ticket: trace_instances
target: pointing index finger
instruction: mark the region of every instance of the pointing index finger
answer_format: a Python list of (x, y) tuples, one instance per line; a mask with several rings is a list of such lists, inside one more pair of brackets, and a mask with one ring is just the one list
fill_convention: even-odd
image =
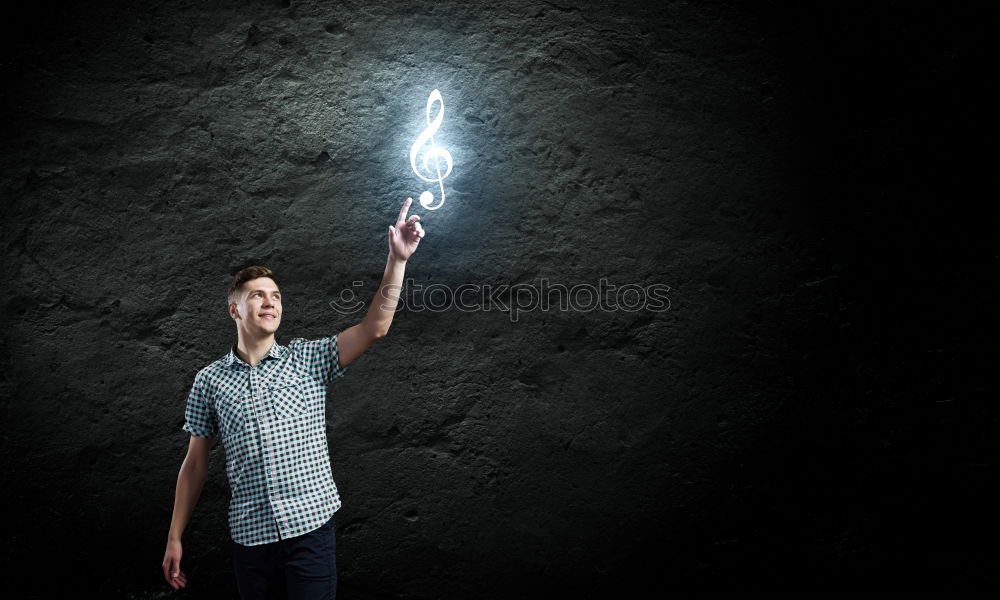
[(398, 218), (395, 226), (399, 227), (403, 225), (407, 214), (408, 209), (412, 201), (412, 198), (407, 198), (403, 205)]

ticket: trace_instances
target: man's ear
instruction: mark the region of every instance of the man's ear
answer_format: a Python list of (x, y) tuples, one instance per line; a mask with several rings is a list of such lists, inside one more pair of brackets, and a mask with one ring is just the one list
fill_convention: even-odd
[(228, 306), (228, 310), (231, 317), (235, 320), (241, 319), (239, 312), (238, 306), (235, 302), (230, 302)]

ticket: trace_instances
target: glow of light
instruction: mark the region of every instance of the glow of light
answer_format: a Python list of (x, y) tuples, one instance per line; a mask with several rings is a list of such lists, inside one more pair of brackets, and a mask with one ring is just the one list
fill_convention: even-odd
[[(453, 164), (453, 158), (447, 150), (436, 145), (433, 137), (443, 121), (444, 109), (443, 99), (438, 89), (434, 89), (430, 94), (426, 106), (426, 116), (427, 126), (416, 139), (410, 150), (410, 160), (411, 168), (418, 177), (426, 182), (439, 184), (441, 198), (439, 204), (431, 206), (435, 196), (429, 191), (425, 191), (420, 194), (419, 201), (424, 208), (430, 210), (435, 210), (441, 207), (445, 200), (443, 181), (452, 172)], [(428, 142), (430, 146), (425, 149), (418, 169), (417, 156)], [(430, 116), (435, 102), (441, 106), (433, 118)], [(441, 159), (445, 164), (445, 173), (441, 173)], [(430, 162), (433, 158), (434, 168), (432, 171)]]

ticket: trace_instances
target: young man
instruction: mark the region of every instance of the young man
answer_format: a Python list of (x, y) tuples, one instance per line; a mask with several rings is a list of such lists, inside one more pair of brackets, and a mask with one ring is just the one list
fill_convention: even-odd
[(173, 512), (162, 569), (167, 582), (175, 589), (186, 587), (187, 577), (180, 568), (183, 532), (200, 495), (207, 473), (209, 451), (218, 437), (223, 440), (231, 498), (228, 517), (237, 585), (241, 598), (335, 599), (336, 590), (335, 529), (334, 513), (342, 505), (331, 474), (325, 424), (325, 391), (331, 380), (344, 374), (347, 366), (388, 332), (398, 301), (406, 263), (425, 234), (416, 215), (405, 218), (412, 200), (407, 198), (394, 225), (388, 228), (389, 255), (381, 285), (363, 320), (337, 335), (316, 340), (292, 339), (286, 347), (274, 342), (283, 312), (281, 294), (271, 270), (256, 265), (239, 271), (230, 283), (228, 311), (236, 325), (238, 341), (228, 354), (199, 371), (186, 403), (184, 430), (191, 434), (188, 450), (178, 475)]

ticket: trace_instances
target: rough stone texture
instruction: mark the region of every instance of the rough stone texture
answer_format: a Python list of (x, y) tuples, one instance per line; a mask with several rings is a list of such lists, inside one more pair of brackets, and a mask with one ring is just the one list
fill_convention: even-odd
[(222, 301), (226, 278), (245, 265), (263, 263), (280, 272), (287, 313), (278, 341), (340, 332), (360, 317), (336, 314), (328, 303), (358, 279), (367, 303), (385, 266), (385, 231), (403, 198), (423, 190), (406, 163), (429, 89), (441, 88), (447, 107), (440, 139), (456, 158), (446, 206), (435, 213), (419, 210), (428, 234), (407, 270), (416, 284), (524, 283), (669, 285), (670, 310), (530, 312), (401, 311), (390, 333), (329, 390), (328, 417), (333, 471), (345, 503), (337, 517), (342, 598), (622, 597), (626, 589), (839, 589), (996, 587), (997, 551), (977, 541), (996, 539), (997, 410), (985, 401), (996, 380), (984, 348), (996, 319), (985, 317), (997, 264), (991, 221), (978, 213), (977, 175), (992, 171), (980, 123), (985, 115), (985, 20), (978, 14), (894, 6), (872, 9), (775, 3), (751, 8), (669, 3), (439, 2), (111, 2), (41, 7), (5, 23), (2, 174), (5, 313), (2, 380), (5, 591), (26, 597), (93, 593), (105, 598), (235, 597), (225, 518), (227, 491), (221, 449), (213, 451), (211, 476), (184, 539), (188, 591), (170, 593), (159, 572), (178, 468), (184, 453), (183, 403), (196, 370), (224, 354), (236, 337)]

